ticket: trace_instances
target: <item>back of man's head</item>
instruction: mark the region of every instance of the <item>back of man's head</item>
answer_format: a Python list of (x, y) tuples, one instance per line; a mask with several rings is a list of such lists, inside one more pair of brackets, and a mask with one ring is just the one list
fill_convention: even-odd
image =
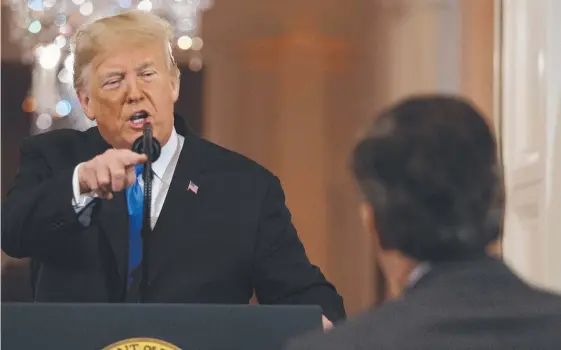
[(483, 116), (467, 102), (459, 98), (435, 95), (410, 98), (389, 108), (376, 117), (368, 132), (354, 149), (352, 166), (355, 176), (368, 204), (372, 207), (375, 226), (381, 248), (385, 250), (397, 250), (416, 260), (433, 262), (466, 259), (484, 254), (487, 245), (499, 237), (504, 205), (503, 179), (494, 136)]

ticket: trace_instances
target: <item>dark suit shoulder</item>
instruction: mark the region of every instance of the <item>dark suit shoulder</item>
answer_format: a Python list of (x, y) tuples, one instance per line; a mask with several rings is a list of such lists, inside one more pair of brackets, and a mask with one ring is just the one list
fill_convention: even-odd
[(535, 286), (530, 286), (530, 287), (534, 294), (537, 300), (541, 301), (545, 304), (548, 304), (552, 306), (555, 305), (556, 309), (558, 309), (561, 315), (561, 295), (555, 292), (548, 290)]
[(95, 131), (89, 128), (87, 131), (82, 131), (71, 129), (57, 129), (51, 131), (31, 136), (24, 139), (22, 145), (23, 148), (38, 150), (47, 152), (52, 151), (69, 151), (74, 147), (80, 147), (80, 143), (84, 142), (88, 139), (88, 135)]
[[(521, 305), (518, 307), (525, 313), (533, 317), (537, 316), (549, 319), (554, 318), (558, 327), (561, 331), (561, 295), (535, 286), (529, 286), (529, 291), (525, 294), (521, 295), (514, 301)], [(559, 339), (561, 342), (561, 334)]]
[(99, 154), (101, 154), (110, 147), (103, 139), (96, 126), (84, 131), (69, 129), (58, 129), (30, 137), (24, 140), (21, 146), (22, 153), (29, 157), (43, 159), (54, 168), (58, 169), (62, 169), (68, 166), (74, 166), (77, 164), (88, 160)]
[(207, 140), (200, 138), (200, 150), (207, 171), (226, 172), (245, 173), (255, 175), (266, 178), (270, 180), (276, 176), (273, 173), (257, 162), (242, 154), (226, 148)]
[[(296, 339), (288, 346), (287, 350), (332, 350), (340, 350), (361, 349), (375, 346), (376, 349), (386, 349), (391, 348), (395, 333), (399, 334), (403, 329), (393, 332), (393, 328), (387, 327), (384, 323), (384, 318), (391, 320), (391, 315), (395, 308), (400, 308), (400, 303), (389, 302), (379, 307), (374, 310), (370, 310), (341, 324), (326, 332), (320, 331), (310, 333), (298, 339)], [(383, 330), (383, 335), (380, 334), (379, 330)]]
[[(337, 327), (325, 335), (318, 333), (307, 336), (295, 341), (288, 350), (319, 349), (327, 350), (334, 349), (343, 350), (372, 348), (381, 349), (447, 349), (461, 347), (476, 349), (527, 349), (529, 344), (534, 344), (536, 349), (550, 349), (552, 345), (561, 343), (561, 336), (557, 330), (561, 329), (561, 296), (532, 287), (524, 283), (506, 283), (504, 278), (496, 282), (490, 282), (484, 285), (473, 279), (458, 283), (450, 283), (446, 286), (433, 282), (422, 287), (420, 291), (413, 292), (393, 301), (389, 301), (376, 308)], [(496, 334), (495, 339), (500, 345), (493, 343), (485, 343), (485, 336), (490, 333)], [(498, 279), (501, 275), (496, 272), (489, 274)], [(484, 344), (479, 343), (483, 339)]]

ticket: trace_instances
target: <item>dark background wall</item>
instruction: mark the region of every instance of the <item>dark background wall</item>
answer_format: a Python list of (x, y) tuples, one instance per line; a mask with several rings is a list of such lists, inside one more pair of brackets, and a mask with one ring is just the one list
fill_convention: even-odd
[(1, 62), (1, 69), (1, 126), (1, 188), (2, 198), (5, 197), (9, 184), (15, 175), (18, 165), (18, 148), (20, 143), (23, 138), (29, 135), (30, 125), (32, 117), (31, 113), (25, 113), (22, 108), (22, 104), (26, 96), (30, 86), (31, 80), (31, 67), (17, 63), (11, 62)]
[[(19, 164), (19, 145), (22, 139), (29, 135), (32, 115), (22, 111), (22, 103), (27, 94), (31, 81), (31, 68), (22, 64), (11, 62), (1, 62), (1, 69), (1, 137), (1, 193), (3, 202), (10, 185), (16, 174)], [(31, 292), (29, 287), (30, 277), (27, 260), (20, 261), (9, 259), (2, 253), (2, 274), (1, 289), (2, 301), (28, 301), (31, 297)]]

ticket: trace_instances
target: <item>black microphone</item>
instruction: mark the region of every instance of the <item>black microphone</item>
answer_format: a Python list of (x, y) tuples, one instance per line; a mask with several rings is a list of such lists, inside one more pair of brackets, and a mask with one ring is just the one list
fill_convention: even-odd
[[(145, 123), (143, 126), (143, 135), (138, 138), (133, 142), (132, 149), (135, 152), (141, 154), (147, 154), (149, 162), (155, 162), (159, 157), (161, 153), (161, 144), (152, 135), (152, 125), (149, 123)], [(148, 118), (147, 113), (144, 118)], [(150, 150), (150, 152), (147, 151)]]
[(151, 211), (152, 189), (152, 162), (156, 161), (159, 157), (161, 152), (161, 146), (157, 139), (152, 136), (152, 125), (146, 122), (143, 126), (143, 135), (133, 142), (132, 150), (138, 153), (145, 154), (149, 157), (144, 166), (143, 174), (144, 186), (144, 196), (143, 217), (141, 233), (142, 239), (142, 251), (141, 274), (139, 286), (139, 297), (138, 302), (146, 302), (146, 298), (149, 278), (149, 250), (152, 231), (151, 224)]

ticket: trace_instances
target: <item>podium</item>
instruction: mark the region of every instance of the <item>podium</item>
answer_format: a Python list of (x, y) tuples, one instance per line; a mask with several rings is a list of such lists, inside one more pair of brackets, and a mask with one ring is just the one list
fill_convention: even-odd
[(3, 350), (49, 349), (66, 350), (74, 349), (141, 350), (281, 350), (287, 340), (312, 330), (319, 330), (322, 326), (321, 316), (322, 312), (320, 306), (264, 305), (151, 304), (101, 304), (97, 303), (79, 304), (34, 303), (2, 303), (1, 338)]

